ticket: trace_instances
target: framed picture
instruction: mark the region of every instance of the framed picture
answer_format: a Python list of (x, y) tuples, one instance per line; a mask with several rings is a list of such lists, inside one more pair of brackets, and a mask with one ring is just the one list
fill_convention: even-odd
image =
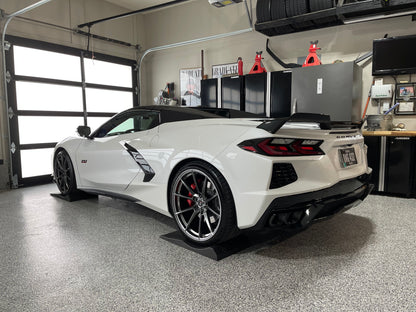
[(219, 78), (226, 75), (238, 75), (238, 63), (228, 63), (230, 64), (226, 64), (214, 65), (212, 67), (212, 78)]
[(201, 105), (200, 90), (201, 92), (201, 68), (192, 68), (188, 69), (180, 69), (180, 90), (182, 105), (191, 106), (197, 106)]
[(402, 86), (404, 87), (400, 87), (399, 92), (399, 93), (401, 97), (408, 96), (414, 96), (414, 90), (413, 86)]

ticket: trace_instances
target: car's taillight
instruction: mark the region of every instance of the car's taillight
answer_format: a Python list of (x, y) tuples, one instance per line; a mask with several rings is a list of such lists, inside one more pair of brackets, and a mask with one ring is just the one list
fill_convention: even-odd
[(248, 151), (265, 155), (274, 156), (293, 156), (316, 155), (323, 155), (324, 153), (319, 147), (323, 141), (321, 140), (299, 139), (283, 138), (267, 138), (261, 139), (248, 140), (241, 143), (238, 146), (243, 149)]

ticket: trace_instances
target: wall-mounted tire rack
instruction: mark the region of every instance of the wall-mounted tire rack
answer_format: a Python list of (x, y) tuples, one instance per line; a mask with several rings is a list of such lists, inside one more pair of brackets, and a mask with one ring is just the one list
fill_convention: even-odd
[[(290, 16), (293, 11), (288, 3), (306, 0), (277, 0), (277, 1), (286, 3), (286, 12), (278, 15), (274, 10), (276, 10), (275, 0), (258, 0), (257, 11), (257, 21), (255, 25), (255, 30), (269, 36), (273, 36), (328, 27), (363, 21), (407, 15), (416, 15), (416, 0), (390, 0), (388, 5), (382, 5), (382, 1), (376, 1), (370, 0), (343, 4), (343, 0), (338, 1), (338, 3), (335, 7), (294, 16)], [(285, 14), (291, 17), (281, 18)], [(317, 6), (310, 5), (311, 9)]]

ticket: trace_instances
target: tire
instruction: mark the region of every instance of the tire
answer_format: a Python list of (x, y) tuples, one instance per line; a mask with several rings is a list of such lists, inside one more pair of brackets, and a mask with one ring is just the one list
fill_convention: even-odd
[(271, 5), (271, 16), (272, 20), (276, 20), (280, 19), (285, 18), (287, 17), (286, 12), (286, 0), (272, 0)]
[(55, 182), (58, 188), (62, 195), (71, 195), (77, 192), (75, 175), (71, 159), (67, 152), (62, 149), (55, 154), (53, 166), (54, 168), (54, 174)]
[(305, 14), (309, 12), (308, 0), (287, 0), (286, 3), (286, 13), (288, 17), (291, 17)]
[[(310, 12), (309, 7), (309, 1), (307, 0), (286, 0), (286, 13), (288, 17), (303, 15)], [(294, 29), (299, 30), (306, 29), (314, 25), (312, 21), (305, 21), (303, 22), (298, 22), (294, 23), (291, 25)]]
[(258, 0), (256, 4), (256, 10), (257, 22), (260, 23), (264, 22), (266, 21), (265, 14), (266, 0)]
[(333, 0), (309, 0), (309, 3), (311, 12), (313, 12), (328, 9), (332, 8), (334, 5)]
[[(286, 0), (271, 0), (271, 16), (272, 20), (277, 20), (285, 18), (287, 18), (286, 9)], [(289, 25), (285, 25), (278, 27), (274, 28), (276, 34), (284, 34), (293, 32), (293, 28)]]
[(201, 246), (207, 246), (222, 242), (233, 237), (237, 233), (234, 202), (231, 191), (224, 177), (213, 167), (206, 163), (198, 161), (194, 161), (180, 168), (173, 178), (170, 188), (169, 195), (169, 202), (172, 215), (181, 233), (188, 241)]

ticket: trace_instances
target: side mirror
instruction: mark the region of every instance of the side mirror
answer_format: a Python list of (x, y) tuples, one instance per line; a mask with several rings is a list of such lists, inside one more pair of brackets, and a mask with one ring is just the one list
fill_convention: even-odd
[(86, 126), (78, 126), (77, 131), (80, 136), (88, 138), (91, 132), (91, 131), (90, 127)]

